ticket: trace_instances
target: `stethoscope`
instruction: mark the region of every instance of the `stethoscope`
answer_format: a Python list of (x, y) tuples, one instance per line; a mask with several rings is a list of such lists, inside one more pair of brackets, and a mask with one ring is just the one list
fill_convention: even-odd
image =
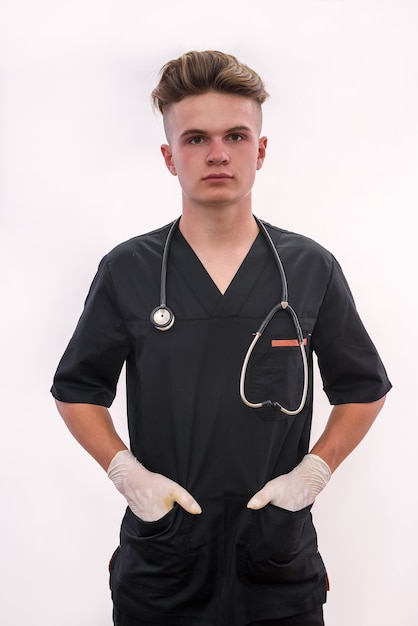
[[(306, 403), (308, 387), (308, 365), (303, 335), (297, 315), (288, 302), (288, 290), (285, 272), (278, 252), (263, 222), (254, 216), (256, 222), (267, 241), (271, 250), (280, 274), (282, 285), (282, 294), (281, 301), (272, 308), (257, 330), (244, 358), (240, 378), (240, 396), (244, 404), (253, 409), (273, 407), (290, 416), (299, 414), (303, 409)], [(274, 316), (280, 310), (287, 312), (291, 318), (297, 334), (297, 340), (300, 350), (303, 367), (303, 388), (300, 403), (297, 409), (291, 410), (284, 407), (277, 401), (267, 400), (257, 403), (250, 402), (245, 395), (245, 383), (248, 364), (252, 353), (259, 339)], [(179, 225), (180, 217), (171, 224), (164, 247), (161, 268), (160, 293), (160, 305), (151, 312), (150, 319), (155, 328), (161, 331), (169, 330), (175, 322), (175, 315), (167, 305), (166, 300), (166, 294), (168, 259), (171, 242), (174, 234)]]

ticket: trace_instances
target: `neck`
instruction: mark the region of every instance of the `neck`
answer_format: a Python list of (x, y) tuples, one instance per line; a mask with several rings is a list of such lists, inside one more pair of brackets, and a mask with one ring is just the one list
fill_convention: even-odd
[(249, 241), (253, 241), (258, 232), (258, 226), (252, 214), (250, 206), (246, 211), (235, 209), (224, 210), (220, 208), (213, 207), (211, 210), (195, 211), (190, 211), (183, 209), (179, 227), (183, 235), (192, 246), (212, 246), (216, 247), (240, 245)]
[(184, 237), (196, 254), (221, 293), (225, 292), (252, 245), (258, 233), (258, 226), (251, 212), (242, 212), (224, 211), (214, 208), (198, 216), (184, 211), (180, 220), (179, 227)]

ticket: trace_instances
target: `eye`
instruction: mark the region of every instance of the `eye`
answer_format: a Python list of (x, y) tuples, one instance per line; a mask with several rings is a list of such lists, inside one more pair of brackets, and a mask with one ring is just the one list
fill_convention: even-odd
[(191, 145), (198, 145), (202, 143), (203, 142), (203, 138), (200, 136), (195, 136), (188, 140)]
[(229, 136), (230, 141), (234, 142), (238, 142), (244, 139), (243, 135), (242, 135), (238, 133), (231, 133)]

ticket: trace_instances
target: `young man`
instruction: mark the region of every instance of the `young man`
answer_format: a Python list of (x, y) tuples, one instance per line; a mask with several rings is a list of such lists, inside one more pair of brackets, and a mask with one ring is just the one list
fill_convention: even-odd
[[(336, 468), (364, 437), (380, 410), (390, 386), (383, 365), (356, 312), (350, 290), (334, 257), (311, 239), (262, 223), (252, 215), (251, 189), (266, 154), (267, 138), (261, 135), (261, 106), (267, 95), (259, 75), (233, 57), (216, 51), (191, 52), (165, 65), (152, 99), (162, 113), (167, 141), (161, 148), (167, 169), (178, 178), (183, 196), (180, 221), (119, 245), (102, 260), (88, 296), (82, 316), (57, 371), (52, 389), (59, 411), (73, 435), (104, 468), (129, 505), (121, 525), (120, 544), (111, 561), (111, 586), (116, 626), (246, 626), (318, 626), (323, 623), (322, 606), (326, 599), (326, 572), (318, 550), (310, 508)], [(316, 351), (326, 394), (334, 406), (325, 430), (308, 454), (312, 411), (312, 353)], [(127, 365), (129, 447), (116, 433), (109, 411), (123, 363)]]

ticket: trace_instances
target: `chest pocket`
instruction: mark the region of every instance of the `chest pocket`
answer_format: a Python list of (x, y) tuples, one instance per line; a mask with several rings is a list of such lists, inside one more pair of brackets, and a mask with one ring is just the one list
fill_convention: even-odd
[[(287, 409), (294, 410), (299, 406), (302, 396), (304, 380), (304, 373), (302, 356), (295, 329), (291, 320), (281, 318), (272, 321), (261, 336), (252, 353), (247, 370), (246, 389), (248, 400), (255, 403), (270, 400), (278, 403)], [(275, 417), (283, 418), (285, 415), (277, 409), (260, 409), (261, 415), (268, 418)], [(303, 331), (305, 353), (309, 355), (310, 345), (310, 334)]]

